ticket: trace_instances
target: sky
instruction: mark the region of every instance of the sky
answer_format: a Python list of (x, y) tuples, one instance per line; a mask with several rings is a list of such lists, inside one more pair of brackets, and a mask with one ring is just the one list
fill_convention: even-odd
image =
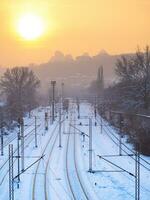
[[(47, 62), (57, 49), (65, 54), (72, 54), (74, 57), (87, 52), (91, 55), (95, 55), (102, 49), (104, 49), (111, 54), (116, 54), (134, 52), (139, 45), (143, 49), (145, 45), (150, 44), (150, 1), (148, 0), (71, 0), (0, 0), (0, 66), (15, 66), (26, 65), (30, 63), (36, 63)], [(19, 34), (18, 29), (18, 22), (26, 13), (30, 13), (34, 15), (38, 16), (42, 19), (44, 26), (43, 34), (37, 39), (28, 41)]]

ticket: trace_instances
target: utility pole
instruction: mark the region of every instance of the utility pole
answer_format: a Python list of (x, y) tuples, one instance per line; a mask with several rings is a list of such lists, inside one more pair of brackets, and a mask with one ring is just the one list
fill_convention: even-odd
[(92, 120), (93, 119), (89, 118), (89, 171), (91, 174), (92, 170)]
[(119, 133), (120, 131), (119, 138), (119, 154), (121, 157), (122, 153), (122, 134), (121, 136), (122, 132), (122, 118), (120, 113), (119, 118), (119, 130), (120, 128)]
[(4, 128), (3, 130), (5, 123), (4, 121), (3, 108), (0, 108), (1, 115), (0, 116), (0, 127), (1, 131), (0, 138), (1, 142), (0, 140), (1, 146), (1, 156), (5, 155), (4, 154), (4, 140), (3, 142), (4, 134)]
[(38, 147), (37, 142), (37, 117), (35, 115), (35, 148), (37, 148)]
[(94, 109), (94, 115), (96, 120), (97, 114), (97, 109), (96, 111), (97, 103), (97, 97), (95, 96)]
[(60, 103), (62, 103), (61, 107), (63, 116), (63, 125), (62, 123), (63, 127), (63, 131), (61, 132), (65, 133), (65, 120), (64, 122), (65, 118), (64, 105), (64, 83), (62, 83), (61, 86), (61, 90), (62, 102)]
[(21, 119), (21, 123), (20, 121), (21, 129), (21, 170), (23, 173), (24, 169), (24, 121), (22, 117)]
[(139, 153), (140, 150), (139, 145), (138, 143), (136, 147), (135, 158), (135, 200), (140, 200), (140, 151)]
[(61, 102), (60, 100), (59, 113), (59, 147), (63, 147), (61, 145)]
[(64, 83), (62, 83), (61, 86), (61, 92), (62, 104), (64, 103)]
[(52, 100), (50, 94), (49, 96), (49, 104), (50, 110), (49, 114), (50, 118), (49, 121), (50, 119), (50, 125), (52, 122), (52, 115), (51, 111), (52, 107)]
[(4, 148), (3, 137), (4, 135), (3, 130), (4, 132), (3, 127), (3, 122), (1, 125), (1, 156), (5, 155), (4, 154)]
[(9, 144), (9, 200), (14, 200), (14, 182), (13, 177), (14, 175), (13, 172), (14, 174), (13, 170), (14, 172), (13, 167), (13, 145), (11, 144)]
[(79, 98), (77, 98), (77, 107), (78, 115), (78, 119), (80, 119), (80, 107)]
[(52, 89), (52, 124), (54, 122), (55, 118), (55, 89), (56, 81), (51, 81)]
[(19, 143), (20, 139), (20, 123), (19, 121), (18, 126), (19, 130), (17, 134), (17, 166), (18, 170), (17, 168), (18, 172), (18, 183), (17, 187), (19, 188), (20, 176), (19, 177), (20, 171), (20, 141)]
[(51, 110), (52, 106), (50, 106), (50, 124), (52, 124), (52, 111)]
[(95, 127), (97, 124), (96, 120), (97, 114), (97, 97), (95, 97), (94, 107), (94, 111), (95, 121)]

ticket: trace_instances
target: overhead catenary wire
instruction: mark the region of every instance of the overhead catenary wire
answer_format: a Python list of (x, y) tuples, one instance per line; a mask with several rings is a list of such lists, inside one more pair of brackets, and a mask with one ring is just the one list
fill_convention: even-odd
[[(110, 133), (109, 135), (110, 131), (109, 131), (109, 134), (106, 130), (104, 126), (103, 129), (110, 139), (118, 146), (120, 145), (110, 136)], [(121, 148), (123, 152), (127, 154), (131, 159), (136, 160), (131, 156), (130, 155), (130, 154), (122, 148)], [(140, 162), (140, 165), (149, 171), (150, 171), (150, 168), (146, 167), (145, 165)], [(111, 134), (117, 139), (118, 142), (119, 140), (120, 139), (115, 136), (113, 135), (115, 134)], [(133, 154), (133, 151), (129, 148), (128, 150), (132, 152)], [(96, 119), (98, 121), (99, 125), (101, 123)], [(122, 144), (124, 147), (123, 143)], [(125, 146), (126, 148), (126, 145)], [(140, 158), (141, 158), (141, 157), (140, 156)]]
[[(113, 142), (114, 143), (118, 146), (120, 145), (112, 138), (114, 137), (111, 137), (109, 133), (111, 132), (108, 130), (109, 132), (108, 134), (107, 130), (104, 130), (107, 135), (108, 135), (108, 136)], [(135, 160), (132, 154), (128, 154), (124, 149), (123, 150), (125, 154), (126, 152), (127, 156), (129, 156), (134, 160)], [(138, 163), (142, 166), (147, 170), (149, 171), (150, 169), (148, 168), (143, 164), (138, 161)], [(150, 192), (150, 190), (149, 190), (146, 188), (142, 186), (141, 187), (142, 189), (148, 191), (146, 192)], [(115, 133), (111, 134), (114, 135), (117, 140), (119, 140), (119, 138), (116, 138), (118, 137), (113, 134)], [(133, 152), (134, 152), (134, 154), (136, 153), (129, 148), (127, 149), (130, 150)], [(111, 126), (108, 125), (105, 126), (106, 128)], [(96, 119), (98, 121), (99, 125), (101, 123)], [(133, 181), (132, 178), (131, 180)], [(102, 128), (104, 129), (104, 127)]]
[[(9, 171), (7, 170), (3, 177), (1, 179), (0, 184), (1, 186), (6, 177)], [(25, 150), (27, 148), (29, 144), (33, 141), (34, 137), (32, 137), (30, 141), (25, 145)], [(5, 168), (6, 163), (7, 165), (8, 160), (8, 158), (3, 164), (0, 169), (1, 170), (4, 166)], [(30, 136), (26, 137), (25, 141), (26, 141), (32, 136), (34, 135), (30, 134), (32, 135), (27, 134)], [(14, 151), (14, 153), (17, 152), (17, 147)], [(14, 163), (15, 163), (17, 159), (14, 159)], [(40, 129), (41, 129), (41, 128), (40, 127)]]
[(124, 172), (125, 172), (134, 177), (136, 176), (132, 173), (128, 171), (116, 164), (103, 157), (99, 155), (97, 155), (98, 157), (104, 160), (114, 166), (118, 168)]
[[(123, 143), (122, 144), (123, 146), (127, 148), (127, 149), (133, 153), (134, 153), (134, 151), (128, 147), (128, 146)], [(115, 137), (115, 135), (109, 128), (111, 126), (107, 126), (106, 125), (107, 129), (109, 129), (109, 133), (110, 131), (112, 135), (113, 133), (113, 136), (117, 139), (118, 139), (116, 135)], [(150, 163), (140, 156), (140, 159), (149, 165), (150, 165)]]

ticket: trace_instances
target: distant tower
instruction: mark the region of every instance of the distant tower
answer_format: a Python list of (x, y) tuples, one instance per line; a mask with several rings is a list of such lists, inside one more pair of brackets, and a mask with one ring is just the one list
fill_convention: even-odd
[(101, 83), (101, 90), (105, 89), (104, 88), (104, 77), (103, 70), (103, 66), (101, 66), (101, 79), (100, 77)]
[(104, 77), (103, 70), (103, 66), (102, 66), (98, 68), (97, 81), (97, 88), (98, 96), (102, 94), (104, 87)]
[(100, 82), (101, 78), (101, 68), (99, 66), (98, 71), (97, 78), (97, 82)]

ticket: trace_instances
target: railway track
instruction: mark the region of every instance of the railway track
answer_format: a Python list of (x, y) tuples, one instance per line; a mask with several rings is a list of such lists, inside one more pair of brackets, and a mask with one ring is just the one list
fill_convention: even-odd
[[(77, 163), (76, 147), (76, 143), (75, 128), (73, 130), (73, 138), (71, 138), (71, 135), (72, 128), (70, 125), (69, 129), (69, 132), (67, 140), (66, 155), (66, 172), (69, 188), (71, 192), (72, 196), (73, 199), (76, 200), (80, 199), (84, 200), (89, 200), (89, 198), (86, 191), (85, 190), (79, 173)], [(73, 161), (74, 169), (72, 169), (69, 165), (70, 162), (72, 162), (70, 158), (69, 157), (69, 146), (71, 146), (71, 139), (73, 140), (73, 155), (70, 157), (73, 157)], [(78, 184), (73, 187), (73, 182), (75, 182), (75, 180), (76, 180)], [(71, 119), (70, 124), (72, 123), (72, 116), (71, 114)], [(76, 190), (75, 186), (78, 186), (78, 189)], [(71, 175), (70, 175), (69, 171), (71, 170)], [(72, 178), (74, 179), (71, 179), (71, 176), (74, 176)], [(80, 198), (79, 197), (80, 195)]]
[(47, 182), (48, 174), (48, 169), (51, 157), (53, 150), (57, 140), (58, 136), (58, 133), (57, 135), (54, 142), (52, 146), (52, 148), (49, 155), (46, 165), (45, 173), (44, 180), (44, 186), (45, 184), (44, 190), (45, 196), (45, 200), (46, 200), (50, 199), (48, 197), (48, 185), (47, 184), (48, 180)]
[[(17, 132), (15, 135), (14, 133), (11, 137), (7, 137), (9, 138), (5, 140), (4, 143), (4, 148), (9, 144), (15, 140), (18, 136)], [(26, 131), (27, 131), (27, 129), (31, 128), (29, 127), (28, 127), (23, 130)], [(33, 122), (29, 125), (31, 126), (35, 123)], [(33, 128), (32, 132), (34, 130)], [(28, 124), (27, 126), (29, 126)], [(31, 131), (30, 130), (30, 132), (31, 132)]]
[[(55, 133), (58, 126), (58, 123), (57, 123), (52, 133), (45, 146), (43, 152), (42, 150), (42, 155), (44, 155), (53, 138), (54, 138), (54, 141), (53, 141), (51, 149), (49, 155), (47, 159), (46, 166), (44, 172), (44, 198), (46, 200), (48, 200), (47, 182), (47, 178), (48, 170), (49, 163), (52, 153), (54, 147), (57, 140), (58, 134), (56, 136)], [(35, 172), (35, 174), (33, 180), (32, 195), (32, 200), (37, 200), (36, 195), (36, 186), (38, 173), (40, 166), (41, 160), (40, 160), (37, 165)], [(55, 135), (55, 139), (54, 137)]]
[[(34, 131), (33, 130), (31, 131), (27, 134), (26, 135), (25, 142), (27, 142), (27, 144), (25, 144), (25, 149), (29, 146), (34, 139), (34, 135), (30, 134)], [(2, 185), (9, 172), (8, 168), (2, 177), (0, 181), (0, 185)], [(3, 170), (3, 167), (4, 169), (7, 164), (9, 160), (10, 159), (7, 159), (0, 168), (0, 170)], [(16, 148), (13, 153), (15, 154), (17, 152), (17, 148)], [(17, 158), (15, 158), (13, 163), (15, 163), (17, 160)], [(41, 129), (44, 127), (42, 126), (40, 129)], [(21, 143), (20, 146), (21, 148)]]

